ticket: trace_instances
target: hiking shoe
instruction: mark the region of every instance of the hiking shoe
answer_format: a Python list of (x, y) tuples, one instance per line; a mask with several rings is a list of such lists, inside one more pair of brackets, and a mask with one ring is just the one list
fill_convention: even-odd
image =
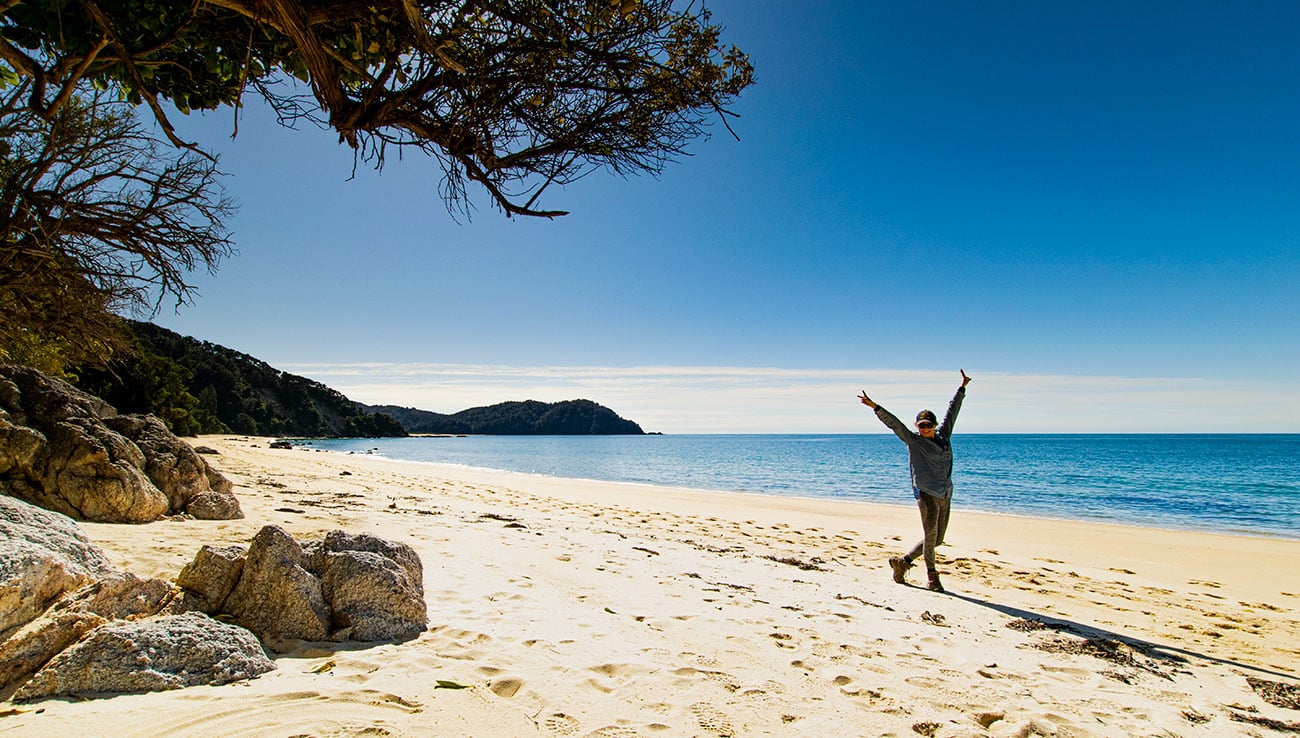
[(928, 574), (928, 589), (937, 592), (946, 592), (941, 582), (937, 571), (930, 571)]
[(913, 565), (901, 557), (893, 557), (888, 560), (893, 573), (893, 579), (896, 583), (905, 584), (905, 575), (907, 570)]

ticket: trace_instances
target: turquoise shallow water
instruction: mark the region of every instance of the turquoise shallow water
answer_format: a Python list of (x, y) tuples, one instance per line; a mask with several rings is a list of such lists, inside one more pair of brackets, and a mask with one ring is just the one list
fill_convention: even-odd
[[(952, 439), (956, 458), (954, 508), (1173, 528), (1271, 535), (1300, 539), (1300, 435), (957, 435)], [(341, 452), (370, 452), (397, 459), (567, 477), (785, 495), (839, 498), (912, 505), (905, 447), (893, 435), (485, 436), (393, 439), (336, 439), (311, 441), (314, 447)]]

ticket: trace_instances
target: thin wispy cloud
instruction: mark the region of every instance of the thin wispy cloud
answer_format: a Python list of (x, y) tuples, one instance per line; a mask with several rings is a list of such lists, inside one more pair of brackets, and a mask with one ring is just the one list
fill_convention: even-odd
[[(285, 370), (315, 379), (367, 404), (394, 404), (446, 413), (505, 401), (531, 399), (549, 402), (582, 398), (596, 401), (641, 424), (646, 430), (673, 433), (850, 433), (883, 431), (879, 424), (855, 398), (865, 388), (873, 398), (907, 420), (923, 407), (942, 413), (958, 383), (958, 373), (928, 370), (651, 366), (627, 367), (581, 366), (517, 366), (414, 363), (286, 364)], [(1292, 385), (1225, 382), (1194, 378), (1153, 378), (985, 373), (967, 368), (975, 378), (960, 423), (965, 432), (1296, 432), (1300, 427), (1300, 389)]]

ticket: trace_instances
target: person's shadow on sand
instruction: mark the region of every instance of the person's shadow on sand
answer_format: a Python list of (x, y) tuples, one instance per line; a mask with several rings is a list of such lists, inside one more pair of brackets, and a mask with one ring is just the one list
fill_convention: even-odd
[(1062, 618), (1056, 617), (949, 591), (948, 596), (988, 608), (1018, 619), (1012, 627), (1019, 625), (1022, 630), (1049, 630), (1075, 634), (1086, 640), (1074, 647), (1074, 651), (1160, 673), (1159, 669), (1153, 669), (1134, 660), (1124, 647), (1170, 668), (1188, 664), (1189, 658), (1225, 665), (1252, 672), (1293, 680), (1297, 675), (1206, 654), (1181, 647), (1162, 644)]

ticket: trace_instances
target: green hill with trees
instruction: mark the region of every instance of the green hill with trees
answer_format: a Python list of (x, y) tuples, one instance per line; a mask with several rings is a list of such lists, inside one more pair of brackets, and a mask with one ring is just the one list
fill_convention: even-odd
[(472, 408), (452, 414), (446, 414), (395, 406), (367, 406), (368, 410), (385, 413), (397, 419), (408, 433), (439, 434), (524, 435), (637, 435), (645, 433), (637, 423), (623, 418), (610, 409), (589, 400), (580, 399), (553, 403), (534, 401), (507, 402), (485, 407)]
[(127, 413), (154, 413), (179, 435), (230, 432), (257, 435), (324, 437), (387, 437), (407, 435), (394, 418), (366, 410), (337, 391), (315, 381), (281, 371), (256, 358), (216, 344), (187, 337), (149, 323), (129, 321), (137, 345), (135, 352), (117, 357), (105, 369), (85, 368), (74, 372), (79, 386)]
[(123, 413), (153, 413), (179, 435), (229, 432), (253, 435), (310, 437), (396, 437), (410, 433), (504, 435), (610, 435), (643, 434), (641, 427), (606, 407), (585, 399), (546, 403), (536, 401), (508, 402), (446, 414), (404, 407), (363, 405), (316, 381), (279, 370), (260, 360), (226, 347), (179, 334), (147, 322), (126, 321), (134, 344), (129, 351), (118, 354), (105, 368), (83, 367), (67, 374), (80, 388), (99, 396)]

